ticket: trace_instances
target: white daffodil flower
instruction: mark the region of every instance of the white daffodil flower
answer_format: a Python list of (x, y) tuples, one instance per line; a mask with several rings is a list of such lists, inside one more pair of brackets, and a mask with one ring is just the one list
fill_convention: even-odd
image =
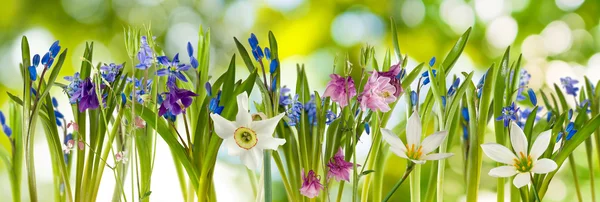
[(557, 165), (553, 160), (546, 158), (538, 159), (547, 149), (551, 136), (551, 131), (549, 130), (541, 133), (533, 144), (528, 153), (528, 141), (524, 133), (516, 123), (512, 122), (510, 130), (510, 138), (514, 153), (508, 148), (502, 145), (495, 143), (490, 143), (482, 144), (481, 147), (486, 155), (493, 160), (501, 163), (508, 164), (507, 166), (501, 166), (490, 170), (489, 175), (495, 177), (510, 177), (516, 175), (513, 181), (515, 187), (520, 188), (530, 183), (530, 177), (533, 173), (540, 174), (548, 173), (557, 169)]
[(239, 156), (244, 165), (245, 165), (250, 169), (259, 168), (263, 159), (263, 150), (267, 149), (276, 150), (278, 146), (283, 145), (286, 141), (285, 139), (275, 138), (272, 136), (278, 123), (284, 115), (284, 112), (272, 118), (259, 121), (253, 121), (251, 115), (248, 111), (248, 94), (245, 92), (237, 96), (238, 111), (235, 122), (228, 121), (219, 115), (214, 113), (210, 115), (213, 121), (216, 134), (224, 140), (224, 144), (227, 146), (229, 155), (234, 156)]
[(421, 142), (421, 134), (422, 128), (419, 115), (415, 112), (410, 117), (406, 126), (406, 132), (407, 144), (404, 144), (402, 140), (390, 130), (383, 128), (381, 130), (383, 139), (390, 145), (390, 150), (400, 157), (408, 159), (417, 164), (424, 164), (428, 160), (438, 160), (447, 158), (454, 155), (451, 153), (439, 153), (429, 154), (440, 146), (447, 135), (447, 131), (440, 131), (428, 136)]

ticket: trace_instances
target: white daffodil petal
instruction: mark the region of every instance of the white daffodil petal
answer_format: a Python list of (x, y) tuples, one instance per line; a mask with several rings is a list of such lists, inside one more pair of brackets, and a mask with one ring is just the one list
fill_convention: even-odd
[(225, 139), (224, 142), (227, 147), (228, 153), (228, 155), (233, 156), (239, 156), (243, 153), (247, 151), (246, 150), (239, 147), (234, 138), (227, 138), (229, 139)]
[(407, 155), (406, 156), (406, 151), (402, 150), (401, 149), (397, 147), (392, 147), (391, 145), (390, 150), (398, 156), (402, 158), (409, 159)]
[(440, 131), (426, 137), (423, 141), (421, 145), (422, 147), (422, 152), (423, 154), (427, 154), (433, 151), (439, 147), (447, 136), (447, 131)]
[(538, 159), (546, 150), (550, 141), (551, 137), (551, 130), (547, 130), (547, 131), (542, 132), (537, 138), (533, 144), (530, 151), (530, 155), (532, 159)]
[(420, 144), (422, 128), (420, 118), (418, 114), (418, 112), (414, 112), (409, 118), (406, 127), (406, 132), (407, 144), (409, 145), (413, 145), (413, 143), (417, 149)]
[(225, 119), (219, 115), (217, 114), (212, 114), (210, 115), (214, 123), (215, 133), (217, 133), (217, 135), (223, 139), (225, 139), (229, 138), (233, 136), (235, 131), (237, 128), (234, 123), (231, 122)]
[(285, 139), (269, 137), (263, 136), (265, 137), (259, 137), (259, 139), (257, 145), (258, 149), (264, 149), (277, 150), (278, 147), (286, 143), (286, 141)]
[(261, 167), (261, 163), (263, 160), (263, 151), (259, 149), (253, 148), (254, 149), (247, 150), (247, 152), (242, 153), (242, 155), (240, 157), (243, 164), (249, 169), (255, 169), (259, 168), (260, 165)]
[(542, 159), (540, 159), (536, 162), (535, 162), (532, 168), (531, 172), (539, 174), (543, 174), (551, 172), (557, 169), (557, 165), (553, 160), (546, 158)]
[(501, 167), (497, 167), (490, 170), (488, 174), (489, 175), (493, 177), (510, 177), (515, 175), (518, 173), (515, 167), (513, 166), (499, 166)]
[(248, 96), (246, 92), (243, 92), (237, 96), (238, 112), (236, 116), (236, 122), (238, 127), (250, 127), (250, 123), (252, 122), (252, 118), (250, 113), (248, 111)]
[(400, 149), (398, 150), (403, 152), (401, 153), (406, 153), (406, 147), (402, 140), (391, 131), (387, 129), (383, 128), (381, 128), (381, 132), (383, 140), (390, 144), (390, 147), (393, 148)]
[(280, 114), (272, 118), (266, 119), (267, 120), (255, 121), (251, 122), (251, 129), (255, 131), (257, 134), (259, 138), (264, 137), (273, 137), (273, 134), (277, 125), (281, 119), (284, 115), (284, 113), (280, 113)]
[(520, 188), (524, 186), (525, 186), (530, 183), (530, 177), (528, 172), (524, 173), (521, 173), (517, 174), (513, 181), (513, 184), (516, 186), (514, 187)]
[(527, 153), (528, 147), (528, 142), (526, 137), (524, 133), (520, 127), (514, 122), (511, 122), (510, 135), (510, 137), (513, 149), (514, 149), (516, 154), (518, 155), (522, 152), (524, 156), (527, 156), (528, 152)]
[(509, 149), (499, 144), (495, 143), (485, 143), (487, 144), (482, 144), (481, 146), (485, 154), (490, 158), (498, 162), (504, 163), (507, 164), (513, 164), (516, 157)]
[(433, 153), (435, 154), (430, 154), (423, 157), (422, 159), (425, 160), (439, 160), (443, 159), (448, 158), (454, 155), (455, 154), (449, 153)]

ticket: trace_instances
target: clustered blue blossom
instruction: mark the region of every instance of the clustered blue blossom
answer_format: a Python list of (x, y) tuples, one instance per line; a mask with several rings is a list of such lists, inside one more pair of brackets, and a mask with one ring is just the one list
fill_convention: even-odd
[(130, 99), (135, 100), (139, 103), (144, 103), (146, 99), (145, 98), (150, 94), (153, 80), (151, 79), (146, 80), (146, 81), (145, 85), (143, 81), (136, 78), (132, 78), (128, 77), (126, 81), (130, 83), (132, 82), (134, 83), (134, 87), (135, 89), (130, 96)]
[(311, 98), (304, 106), (305, 112), (306, 112), (308, 117), (308, 121), (311, 125), (315, 125), (317, 122), (316, 114), (317, 110), (316, 107), (314, 93), (313, 95), (312, 93)]
[(568, 95), (577, 96), (577, 91), (578, 93), (579, 88), (574, 86), (575, 84), (579, 83), (579, 81), (571, 78), (572, 77), (563, 77), (565, 78), (560, 78), (561, 83), (563, 87)]
[(123, 67), (122, 63), (118, 65), (114, 63), (109, 63), (111, 64), (104, 64), (104, 65), (100, 67), (101, 75), (103, 79), (110, 83), (113, 83), (116, 79), (117, 76), (120, 72)]
[(140, 63), (136, 64), (136, 68), (143, 70), (145, 70), (151, 67), (154, 59), (154, 53), (148, 43), (146, 35), (141, 37), (141, 42), (140, 49), (137, 55), (137, 57)]
[[(524, 89), (528, 87), (527, 86), (531, 77), (531, 76), (525, 69), (521, 69), (520, 73), (519, 86), (517, 91), (517, 95), (516, 100), (519, 101), (525, 100), (526, 98), (523, 94)], [(512, 75), (511, 76), (512, 78)]]

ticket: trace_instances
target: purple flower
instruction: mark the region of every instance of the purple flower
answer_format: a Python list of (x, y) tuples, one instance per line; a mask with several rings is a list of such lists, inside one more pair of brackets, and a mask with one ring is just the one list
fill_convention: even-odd
[(143, 70), (145, 70), (152, 66), (152, 63), (154, 58), (154, 54), (152, 50), (148, 44), (146, 35), (141, 37), (141, 42), (140, 49), (137, 55), (137, 57), (140, 63), (136, 65), (136, 68)]
[(565, 77), (560, 79), (562, 85), (565, 89), (567, 94), (575, 96), (577, 96), (577, 93), (579, 89), (580, 88), (573, 86), (579, 82), (580, 81), (570, 78), (572, 77)]
[(114, 63), (108, 64), (110, 65), (104, 64), (104, 65), (100, 67), (101, 73), (102, 78), (108, 82), (111, 83), (115, 81), (116, 77), (119, 73), (123, 66), (124, 65), (117, 65)]
[(323, 189), (323, 185), (320, 182), (320, 177), (312, 170), (309, 171), (307, 176), (304, 172), (304, 169), (302, 169), (302, 179), (303, 181), (302, 186), (300, 189), (300, 193), (305, 196), (309, 198), (313, 198), (319, 195), (319, 192)]
[(193, 100), (192, 97), (197, 95), (190, 91), (184, 89), (180, 89), (175, 86), (170, 87), (170, 92), (164, 93), (164, 98), (159, 109), (159, 115), (162, 116), (166, 114), (176, 116), (180, 114), (185, 111), (185, 109), (191, 105)]
[(342, 148), (339, 148), (338, 152), (332, 157), (327, 165), (329, 169), (327, 176), (328, 180), (329, 179), (333, 178), (338, 181), (344, 180), (349, 182), (349, 178), (352, 167), (353, 169), (353, 164), (344, 160), (344, 154)]
[(184, 82), (188, 81), (184, 74), (181, 72), (186, 71), (192, 66), (185, 64), (179, 64), (179, 58), (177, 53), (173, 58), (172, 62), (167, 56), (159, 56), (158, 59), (159, 63), (168, 68), (164, 69), (160, 69), (155, 73), (159, 76), (168, 76), (168, 80), (167, 84), (170, 86), (174, 86), (176, 82), (176, 78)]
[(314, 94), (313, 95), (312, 93), (311, 98), (304, 106), (304, 109), (307, 114), (308, 118), (308, 122), (312, 125), (315, 125), (317, 122), (316, 114), (317, 110), (315, 101)]
[(519, 108), (517, 108), (514, 102), (511, 105), (507, 106), (502, 109), (502, 115), (496, 118), (496, 121), (500, 121), (503, 120), (504, 122), (504, 127), (508, 127), (509, 124), (511, 120), (516, 122), (518, 121), (516, 115), (519, 110)]
[(83, 112), (88, 109), (95, 109), (99, 107), (99, 101), (96, 92), (94, 83), (92, 82), (90, 78), (86, 78), (82, 83), (79, 95), (79, 112)]
[(323, 95), (325, 97), (330, 97), (332, 101), (337, 102), (342, 108), (348, 105), (348, 100), (352, 99), (353, 97), (357, 95), (355, 85), (353, 80), (350, 76), (346, 77), (342, 77), (336, 74), (331, 74), (330, 76), (331, 80), (327, 85), (326, 89)]

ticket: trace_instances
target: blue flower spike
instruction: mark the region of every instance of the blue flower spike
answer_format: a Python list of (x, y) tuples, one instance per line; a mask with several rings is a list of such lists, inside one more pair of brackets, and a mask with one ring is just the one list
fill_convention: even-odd
[(190, 59), (190, 63), (193, 68), (196, 69), (198, 68), (199, 64), (198, 60), (194, 57), (194, 50), (192, 45), (189, 41), (187, 44), (187, 49), (188, 55)]
[(429, 62), (429, 66), (433, 67), (435, 65), (436, 61), (436, 57), (435, 56), (431, 58)]
[(528, 93), (530, 101), (531, 101), (532, 105), (537, 106), (537, 97), (533, 89), (529, 88), (531, 89), (528, 89)]

